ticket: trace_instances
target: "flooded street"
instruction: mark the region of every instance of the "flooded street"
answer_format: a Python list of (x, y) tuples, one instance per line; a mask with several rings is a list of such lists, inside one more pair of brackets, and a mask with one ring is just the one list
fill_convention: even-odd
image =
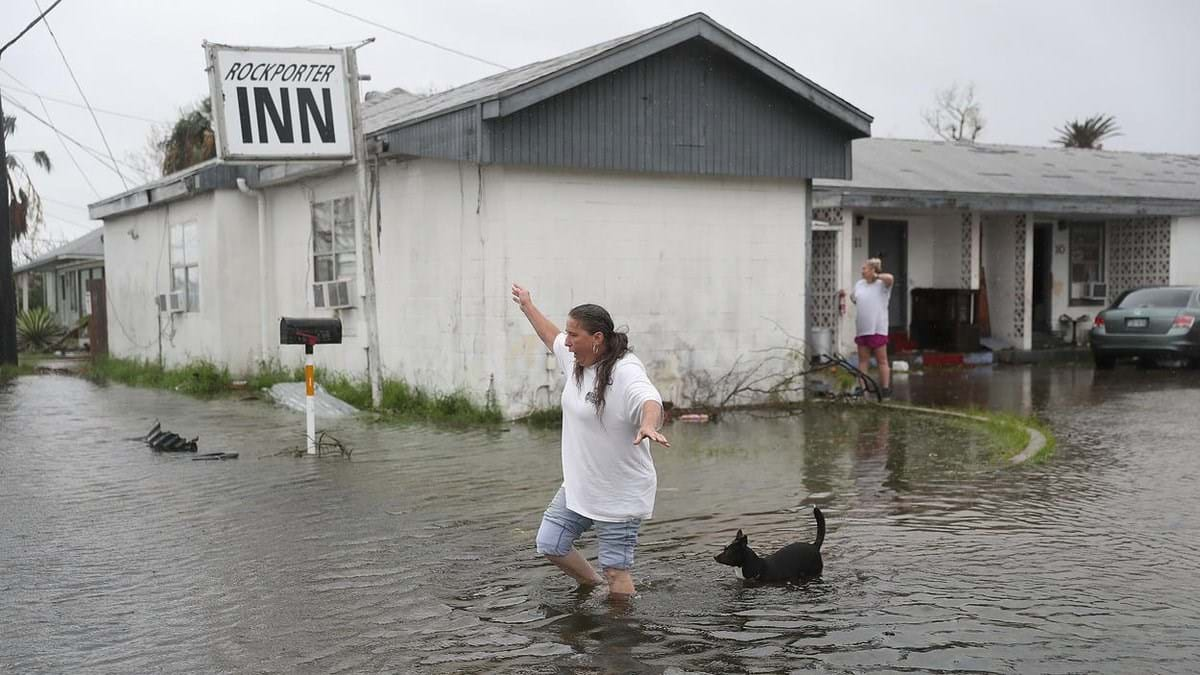
[[(344, 420), (326, 427), (353, 449), (352, 459), (294, 457), (285, 450), (302, 444), (303, 416), (260, 401), (209, 401), (52, 375), (23, 377), (0, 388), (0, 669), (16, 672), (767, 672), (802, 670), (819, 672), (1190, 673), (1200, 659), (1200, 494), (1200, 388), (1194, 372), (1014, 367), (910, 376), (895, 386), (899, 400), (1037, 413), (1058, 435), (1058, 450), (1047, 463), (1011, 468), (995, 461), (993, 442), (970, 426), (933, 417), (822, 405), (783, 419), (730, 418), (713, 425), (669, 425), (672, 447), (654, 449), (660, 484), (654, 519), (643, 527), (635, 574), (640, 596), (624, 608), (579, 591), (532, 549), (540, 515), (561, 480), (557, 430), (452, 431)], [(823, 578), (800, 587), (748, 587), (711, 559), (741, 527), (759, 553), (815, 536), (810, 506), (819, 504), (828, 519)], [(238, 461), (198, 462), (186, 455), (154, 454), (136, 439), (157, 419), (174, 432), (200, 436), (200, 452), (238, 451)], [(587, 536), (583, 552), (594, 560), (595, 538)]]

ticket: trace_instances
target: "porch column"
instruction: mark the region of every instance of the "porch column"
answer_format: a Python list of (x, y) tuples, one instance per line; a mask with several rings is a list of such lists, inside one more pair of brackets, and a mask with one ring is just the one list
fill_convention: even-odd
[(43, 290), (46, 310), (54, 315), (57, 311), (58, 301), (57, 274), (53, 271), (43, 273)]
[(1019, 292), (1014, 294), (1015, 299), (1019, 306), (1015, 309), (1019, 324), (1018, 337), (1021, 343), (1020, 348), (1026, 350), (1032, 349), (1032, 305), (1034, 216), (1033, 212), (1019, 215), (1016, 225), (1016, 238), (1015, 242), (1017, 286)]
[(978, 291), (980, 282), (981, 248), (981, 214), (977, 211), (967, 211), (962, 214), (961, 227), (961, 275), (960, 288)]
[(20, 312), (26, 312), (29, 308), (29, 288), (30, 272), (27, 272), (20, 275), (21, 295), (21, 301), (18, 310)]
[(837, 277), (840, 289), (846, 292), (845, 302), (847, 309), (846, 314), (838, 316), (834, 347), (843, 355), (855, 353), (854, 339), (855, 335), (854, 317), (850, 307), (849, 295), (857, 278), (857, 261), (855, 257), (855, 237), (859, 236), (855, 227), (855, 214), (848, 209), (844, 211), (838, 238)]

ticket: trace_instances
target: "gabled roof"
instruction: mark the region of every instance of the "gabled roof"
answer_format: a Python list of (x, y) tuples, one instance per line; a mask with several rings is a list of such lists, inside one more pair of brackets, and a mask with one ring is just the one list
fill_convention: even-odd
[(849, 198), (844, 205), (867, 205), (865, 198), (873, 195), (878, 203), (888, 196), (915, 195), (952, 195), (960, 201), (974, 197), (1003, 197), (1040, 198), (1046, 202), (1091, 200), (1101, 204), (1132, 203), (1142, 204), (1147, 212), (1158, 209), (1164, 214), (1200, 213), (1200, 156), (1169, 154), (879, 138), (853, 140), (852, 146), (854, 174), (851, 180), (820, 179), (813, 182), (815, 191), (826, 194), (839, 193)]
[(595, 45), (561, 56), (510, 70), (443, 92), (414, 100), (388, 99), (364, 109), (364, 126), (368, 134), (374, 134), (482, 104), (484, 119), (508, 115), (583, 83), (614, 71), (628, 64), (697, 37), (701, 37), (723, 48), (844, 124), (864, 135), (869, 134), (872, 117), (811, 81), (701, 12), (674, 21)]
[[(872, 117), (818, 85), (700, 12), (677, 20), (554, 58), (513, 69), (434, 95), (419, 98), (399, 89), (370, 97), (361, 107), (366, 135), (386, 141), (395, 134), (415, 132), (451, 145), (477, 145), (487, 132), (484, 122), (497, 123), (512, 119), (507, 116), (694, 39), (701, 38), (784, 88), (781, 96), (795, 97), (797, 106), (814, 109), (807, 122), (810, 143), (793, 143), (788, 149), (813, 156), (818, 167), (792, 167), (792, 173), (811, 170), (803, 176), (848, 175), (850, 165), (845, 141), (869, 135)], [(293, 180), (299, 175), (336, 169), (336, 165), (322, 164), (233, 165), (211, 160), (89, 205), (92, 218), (106, 218), (216, 189), (236, 187), (237, 178), (244, 178), (252, 188)], [(493, 160), (467, 153), (470, 161), (488, 162)], [(454, 115), (471, 117), (463, 126), (457, 125)], [(782, 107), (770, 111), (777, 117), (789, 114)], [(427, 156), (457, 158), (430, 151)], [(641, 166), (626, 170), (657, 170)], [(393, 146), (394, 153), (406, 151)]]
[(42, 255), (35, 259), (14, 269), (14, 274), (33, 270), (37, 268), (56, 263), (64, 263), (85, 260), (103, 260), (104, 256), (103, 235), (103, 227), (98, 227), (90, 232)]

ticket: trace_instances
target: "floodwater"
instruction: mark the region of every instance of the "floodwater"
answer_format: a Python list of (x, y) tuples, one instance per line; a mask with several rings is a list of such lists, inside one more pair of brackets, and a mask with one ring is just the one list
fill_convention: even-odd
[[(257, 401), (199, 401), (166, 392), (99, 386), (67, 376), (31, 376), (0, 387), (0, 671), (29, 672), (756, 672), (1189, 673), (1200, 663), (1200, 498), (1195, 487), (1200, 468), (1200, 387), (1187, 372), (1030, 368), (910, 376), (896, 385), (898, 398), (1039, 412), (1059, 434), (1059, 450), (1048, 463), (1012, 468), (993, 461), (990, 441), (959, 423), (857, 407), (819, 406), (783, 419), (731, 418), (712, 425), (669, 425), (672, 448), (654, 451), (661, 481), (655, 518), (644, 526), (635, 575), (640, 595), (627, 605), (611, 605), (600, 592), (583, 593), (534, 553), (532, 542), (542, 511), (560, 480), (556, 430), (452, 431), (343, 420), (330, 430), (354, 450), (351, 459), (295, 457), (284, 452), (302, 441), (303, 416)], [(748, 587), (711, 559), (740, 527), (759, 552), (814, 535), (813, 504), (821, 505), (829, 521), (823, 578), (797, 587)], [(173, 431), (200, 436), (201, 451), (237, 451), (241, 459), (212, 463), (152, 452), (135, 440), (156, 418)], [(584, 552), (594, 558), (595, 539), (587, 537)]]

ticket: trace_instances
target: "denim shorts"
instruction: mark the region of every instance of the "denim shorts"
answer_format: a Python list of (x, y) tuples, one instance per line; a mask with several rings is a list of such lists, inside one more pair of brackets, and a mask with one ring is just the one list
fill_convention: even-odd
[(565, 489), (561, 486), (545, 511), (536, 538), (537, 552), (542, 555), (563, 556), (571, 552), (577, 539), (594, 526), (596, 530), (599, 552), (599, 563), (603, 569), (632, 570), (641, 519), (632, 518), (622, 522), (594, 521), (567, 509), (565, 499)]

